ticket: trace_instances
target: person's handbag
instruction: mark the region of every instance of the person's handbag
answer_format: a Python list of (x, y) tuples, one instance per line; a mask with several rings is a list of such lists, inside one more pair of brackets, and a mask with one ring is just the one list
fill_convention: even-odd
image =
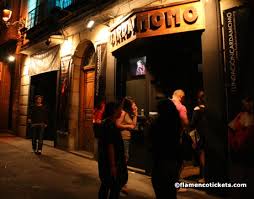
[(192, 140), (192, 145), (193, 149), (197, 149), (197, 148), (199, 144), (200, 138), (200, 136), (196, 128), (192, 130), (189, 132), (189, 134)]

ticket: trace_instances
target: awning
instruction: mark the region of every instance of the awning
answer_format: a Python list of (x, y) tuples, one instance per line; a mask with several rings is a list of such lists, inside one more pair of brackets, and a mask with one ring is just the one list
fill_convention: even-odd
[(33, 56), (30, 56), (29, 68), (29, 72), (28, 72), (30, 76), (52, 71), (59, 70), (60, 66), (60, 53), (59, 55), (60, 45), (56, 46), (46, 50), (40, 52), (32, 55)]

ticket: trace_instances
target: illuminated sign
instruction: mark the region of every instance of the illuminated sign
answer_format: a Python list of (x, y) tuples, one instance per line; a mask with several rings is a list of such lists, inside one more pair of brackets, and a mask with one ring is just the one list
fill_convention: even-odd
[(126, 19), (120, 24), (115, 27), (111, 30), (110, 40), (111, 46), (111, 52), (130, 42), (138, 38), (148, 37), (175, 33), (184, 32), (188, 31), (201, 30), (205, 28), (204, 14), (204, 10), (203, 6), (201, 2), (194, 2), (196, 3), (191, 3), (180, 5), (167, 7), (146, 11), (135, 12)]

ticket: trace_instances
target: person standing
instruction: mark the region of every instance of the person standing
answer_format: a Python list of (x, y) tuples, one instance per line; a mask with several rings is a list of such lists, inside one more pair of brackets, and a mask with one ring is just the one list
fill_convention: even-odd
[(199, 155), (200, 170), (200, 174), (201, 180), (200, 178), (199, 182), (205, 182), (205, 146), (207, 142), (206, 140), (207, 138), (208, 125), (207, 114), (207, 108), (205, 104), (205, 94), (203, 90), (202, 90), (198, 92), (197, 97), (197, 104), (194, 109), (191, 120), (190, 125), (191, 128), (195, 129), (194, 132), (193, 146), (196, 151), (197, 151)]
[(32, 137), (32, 148), (35, 153), (40, 155), (42, 153), (43, 139), (45, 128), (47, 127), (48, 121), (48, 112), (46, 108), (43, 103), (43, 96), (39, 95), (36, 95), (35, 98), (35, 105), (31, 107), (31, 109), (28, 121), (29, 122), (31, 123)]
[(183, 104), (184, 102), (185, 94), (183, 90), (179, 89), (177, 90), (175, 90), (172, 96), (172, 100), (176, 107), (179, 113), (180, 119), (181, 119), (182, 127), (185, 128), (189, 125), (189, 121), (187, 113), (187, 110), (184, 104)]
[[(123, 99), (122, 106), (122, 110), (121, 115), (116, 121), (116, 125), (121, 131), (122, 138), (124, 143), (124, 148), (126, 160), (126, 164), (128, 162), (129, 158), (129, 152), (131, 136), (131, 130), (132, 130), (136, 127), (137, 123), (138, 109), (135, 102), (134, 101), (131, 97), (126, 97)], [(122, 190), (122, 193), (123, 191), (126, 195), (128, 192), (127, 185), (125, 185)]]
[(101, 124), (103, 119), (103, 115), (105, 108), (105, 100), (103, 99), (99, 101), (100, 102), (96, 104), (93, 111), (93, 128), (95, 140), (94, 145), (94, 149), (95, 159), (97, 159), (98, 153), (98, 140), (101, 135)]
[[(188, 144), (189, 143), (187, 142), (192, 141), (187, 139), (188, 137), (186, 130), (187, 129), (189, 125), (189, 121), (188, 117), (187, 110), (184, 104), (185, 94), (183, 90), (179, 89), (173, 92), (172, 99), (171, 98), (172, 101), (175, 105), (179, 115), (181, 123), (181, 127), (178, 132), (180, 137), (179, 139), (180, 147), (179, 149), (180, 151), (178, 159), (178, 172), (179, 170), (178, 178), (180, 178), (180, 175), (184, 165), (183, 164), (183, 160), (190, 156), (192, 156), (192, 151), (189, 150)], [(177, 191), (182, 192), (184, 192), (188, 190), (184, 188), (181, 188)]]
[(123, 185), (126, 184), (128, 177), (126, 161), (125, 162), (124, 147), (122, 137), (120, 131), (116, 126), (116, 120), (120, 117), (121, 113), (121, 105), (113, 102), (111, 102), (106, 104), (102, 125), (101, 136), (99, 137), (99, 141), (98, 152), (99, 150), (98, 158), (98, 162), (99, 176), (101, 181), (101, 185), (99, 190), (98, 197), (100, 199), (107, 199), (109, 194), (109, 199), (119, 199), (120, 191)]
[(179, 169), (178, 164), (180, 143), (179, 142), (180, 136), (179, 132), (181, 127), (181, 123), (179, 115), (175, 105), (172, 101), (165, 97), (160, 99), (157, 106), (158, 114), (157, 118), (151, 123), (150, 132), (152, 147), (153, 160), (152, 173), (152, 183), (154, 191), (155, 191), (156, 199), (176, 199), (176, 192), (175, 183), (177, 182), (178, 178)]

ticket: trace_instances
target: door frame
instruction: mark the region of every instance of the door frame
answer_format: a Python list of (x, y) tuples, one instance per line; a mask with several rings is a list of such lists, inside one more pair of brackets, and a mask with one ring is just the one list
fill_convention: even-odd
[[(84, 150), (85, 140), (80, 140), (83, 138), (82, 133), (86, 134), (84, 126), (85, 122), (85, 117), (86, 117), (84, 113), (85, 104), (85, 98), (84, 100), (85, 94), (85, 89), (87, 85), (86, 86), (85, 77), (86, 73), (90, 72), (94, 72), (93, 83), (93, 88), (95, 88), (95, 85), (96, 69), (94, 64), (90, 65), (89, 65), (82, 67), (81, 71), (80, 80), (80, 99), (79, 118), (79, 130), (77, 146), (78, 144), (78, 150)], [(94, 102), (94, 94), (93, 92), (92, 105), (91, 109), (93, 110)], [(90, 146), (85, 146), (86, 149), (93, 149), (93, 144)], [(88, 152), (93, 152), (93, 150), (88, 150)], [(92, 119), (91, 121), (91, 126), (92, 124)]]

